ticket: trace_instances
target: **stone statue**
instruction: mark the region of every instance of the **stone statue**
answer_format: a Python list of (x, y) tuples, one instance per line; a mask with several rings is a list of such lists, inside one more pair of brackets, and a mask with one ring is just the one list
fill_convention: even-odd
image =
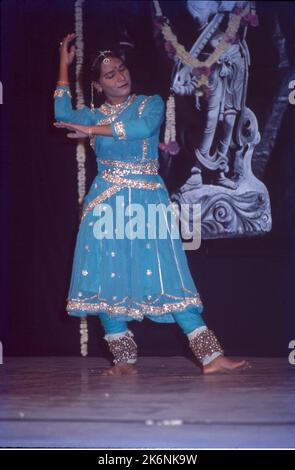
[[(254, 149), (261, 139), (255, 114), (246, 105), (246, 98), (250, 57), (246, 41), (247, 26), (240, 26), (237, 38), (219, 58), (213, 66), (209, 81), (209, 97), (199, 96), (196, 89), (196, 79), (190, 67), (176, 59), (173, 77), (172, 88), (175, 93), (181, 95), (195, 94), (195, 103), (197, 112), (201, 113), (203, 127), (197, 129), (201, 137), (195, 151), (195, 163), (191, 170), (191, 175), (185, 183), (177, 192), (172, 195), (171, 199), (179, 204), (201, 204), (202, 212), (202, 238), (230, 237), (245, 235), (253, 235), (271, 230), (271, 212), (268, 192), (264, 184), (252, 174), (251, 161)], [(229, 19), (229, 14), (238, 2), (232, 1), (211, 1), (203, 2), (187, 0), (187, 8), (198, 26), (199, 36), (190, 51), (191, 55), (203, 61), (215, 50), (225, 32)], [(203, 177), (204, 169), (209, 176), (208, 184), (204, 184)]]

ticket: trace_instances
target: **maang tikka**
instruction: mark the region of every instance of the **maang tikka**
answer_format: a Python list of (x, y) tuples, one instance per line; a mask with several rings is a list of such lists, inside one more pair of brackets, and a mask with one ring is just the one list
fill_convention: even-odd
[[(107, 64), (111, 62), (110, 58), (106, 57), (106, 54), (108, 54), (112, 52), (111, 50), (105, 50), (103, 51), (98, 51), (98, 54), (93, 64), (92, 68), (94, 68), (95, 65), (98, 59), (102, 56), (104, 57), (103, 61), (101, 61), (105, 64)], [(94, 112), (94, 89), (93, 82), (91, 82), (91, 101), (90, 105), (91, 107), (91, 111)], [(101, 91), (98, 93), (102, 93), (102, 89)]]
[(111, 50), (107, 50), (103, 51), (99, 51), (98, 54), (97, 59), (99, 59), (102, 55), (104, 58), (102, 62), (105, 64), (110, 63), (110, 58), (106, 57), (106, 54), (108, 54), (112, 52)]

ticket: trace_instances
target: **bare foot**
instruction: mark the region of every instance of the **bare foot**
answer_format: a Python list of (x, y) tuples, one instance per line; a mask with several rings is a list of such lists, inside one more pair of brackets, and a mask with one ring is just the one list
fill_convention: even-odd
[(224, 356), (220, 355), (215, 359), (208, 364), (203, 366), (203, 374), (222, 373), (231, 373), (231, 372), (243, 370), (251, 368), (250, 362), (244, 360), (238, 361), (230, 359)]
[(135, 364), (123, 363), (119, 363), (105, 370), (100, 374), (103, 376), (114, 376), (129, 375), (133, 375), (137, 374), (137, 368)]

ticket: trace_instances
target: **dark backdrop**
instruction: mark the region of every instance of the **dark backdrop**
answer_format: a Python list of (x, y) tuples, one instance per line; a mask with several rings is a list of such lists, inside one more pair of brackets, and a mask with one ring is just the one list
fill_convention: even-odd
[[(75, 143), (66, 139), (63, 133), (53, 128), (53, 95), (58, 69), (58, 44), (63, 36), (74, 30), (74, 0), (1, 0), (1, 79), (4, 90), (4, 102), (1, 106), (1, 301), (1, 339), (5, 355), (62, 355), (79, 354), (79, 320), (65, 315), (65, 300), (69, 283), (74, 244), (78, 226)], [(203, 241), (200, 250), (187, 253), (190, 267), (205, 306), (205, 319), (215, 330), (229, 354), (268, 355), (287, 355), (289, 339), (295, 339), (293, 298), (294, 292), (295, 239), (294, 235), (295, 177), (295, 147), (294, 106), (288, 105), (276, 143), (263, 177), (270, 192), (273, 217), (273, 231), (267, 235), (253, 239)], [(151, 15), (152, 4), (148, 1), (108, 1), (86, 0), (85, 5), (85, 56), (94, 50), (107, 48), (118, 41), (125, 25), (136, 46), (130, 58), (130, 65), (136, 91), (146, 94), (158, 93), (167, 98), (171, 64), (153, 38)], [(294, 2), (258, 2), (260, 28), (248, 28), (248, 42), (252, 60), (247, 104), (256, 113), (261, 132), (277, 85), (275, 52), (272, 40), (272, 23), (274, 14), (279, 14), (294, 68)], [(159, 325), (146, 320), (132, 325), (142, 355), (181, 354), (188, 352), (186, 341), (176, 325)], [(163, 6), (181, 40), (188, 48), (195, 35), (182, 1), (165, 1)], [(98, 318), (90, 318), (89, 323), (90, 336), (89, 353), (97, 355), (106, 353)], [(173, 160), (170, 174), (165, 176), (168, 188), (177, 187), (177, 168), (189, 169), (179, 155)], [(89, 148), (87, 165), (88, 187), (96, 172), (94, 156)], [(85, 90), (86, 102), (89, 98), (89, 85)], [(164, 176), (165, 164), (162, 160), (162, 170)], [(82, 82), (87, 83), (86, 72)]]

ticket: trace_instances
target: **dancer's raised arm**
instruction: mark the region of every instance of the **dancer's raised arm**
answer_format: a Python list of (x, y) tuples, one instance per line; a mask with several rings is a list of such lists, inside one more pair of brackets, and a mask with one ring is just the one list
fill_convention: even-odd
[(68, 70), (74, 59), (75, 55), (75, 46), (69, 44), (75, 39), (76, 34), (72, 33), (63, 38), (60, 44), (59, 52), (60, 56), (59, 75), (57, 85), (54, 94), (54, 115), (56, 120), (60, 121), (85, 125), (90, 125), (95, 123), (95, 117), (88, 106), (84, 106), (83, 108), (75, 110), (72, 106), (70, 87)]

